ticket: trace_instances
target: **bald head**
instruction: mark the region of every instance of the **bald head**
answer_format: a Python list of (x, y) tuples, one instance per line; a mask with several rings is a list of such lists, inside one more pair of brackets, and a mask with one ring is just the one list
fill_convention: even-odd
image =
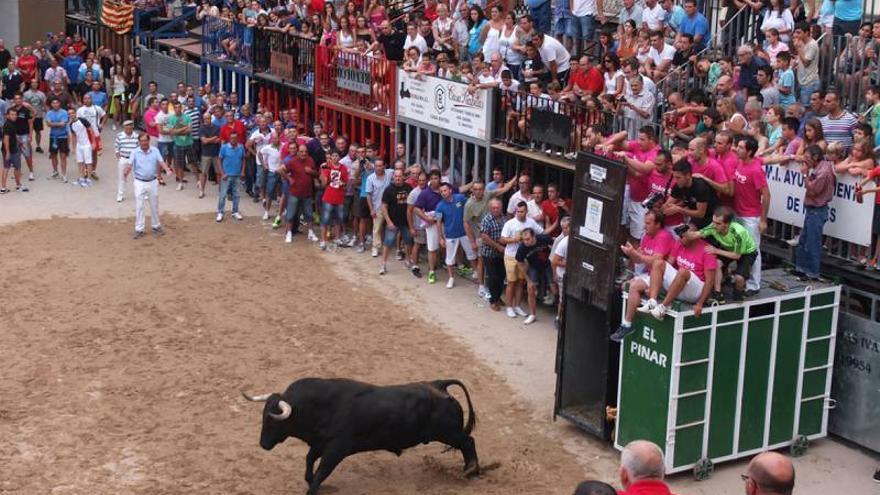
[(626, 488), (631, 484), (640, 480), (648, 479), (663, 480), (665, 471), (663, 453), (657, 445), (649, 441), (641, 440), (635, 440), (626, 445), (621, 454), (620, 476), (622, 485)]
[(776, 452), (764, 452), (753, 458), (748, 467), (746, 473), (748, 477), (747, 483), (753, 486), (747, 486), (747, 493), (759, 494), (790, 495), (794, 489), (795, 475), (794, 468), (789, 458)]

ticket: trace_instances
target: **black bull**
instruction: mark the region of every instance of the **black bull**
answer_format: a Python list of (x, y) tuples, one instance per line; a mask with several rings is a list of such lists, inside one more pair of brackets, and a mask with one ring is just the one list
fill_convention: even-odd
[[(310, 446), (306, 459), (305, 481), (309, 484), (308, 494), (314, 495), (321, 484), (345, 457), (360, 452), (386, 450), (399, 455), (406, 448), (435, 441), (443, 443), (462, 452), (465, 464), (465, 476), (479, 475), (479, 467), (474, 440), (471, 435), (476, 419), (470, 397), (464, 384), (457, 380), (441, 380), (390, 386), (378, 386), (346, 379), (305, 378), (293, 382), (282, 395), (275, 393), (253, 397), (243, 394), (249, 401), (265, 401), (260, 446), (268, 451), (288, 437), (299, 438)], [(451, 384), (463, 388), (469, 410), (468, 419), (465, 425), (461, 404), (446, 391)], [(313, 464), (320, 458), (320, 463), (316, 473)]]

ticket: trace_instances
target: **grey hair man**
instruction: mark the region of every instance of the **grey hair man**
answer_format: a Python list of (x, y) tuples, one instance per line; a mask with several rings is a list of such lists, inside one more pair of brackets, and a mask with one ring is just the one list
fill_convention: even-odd
[(665, 472), (664, 454), (656, 444), (645, 440), (636, 440), (627, 444), (621, 454), (621, 464), (619, 474), (621, 484), (624, 488), (620, 495), (639, 493), (670, 493), (663, 480)]

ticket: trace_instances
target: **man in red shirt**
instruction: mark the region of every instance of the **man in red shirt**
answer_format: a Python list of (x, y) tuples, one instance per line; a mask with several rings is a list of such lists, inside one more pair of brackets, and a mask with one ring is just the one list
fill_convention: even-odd
[(566, 87), (562, 90), (560, 99), (575, 101), (586, 101), (586, 97), (593, 95), (593, 96), (601, 94), (604, 88), (604, 79), (602, 73), (594, 65), (588, 56), (582, 56), (572, 74)]
[(565, 200), (560, 197), (558, 185), (554, 183), (550, 183), (547, 187), (547, 199), (543, 200), (540, 205), (544, 215), (545, 225), (545, 234), (556, 237), (562, 232), (559, 223), (561, 217), (570, 215), (571, 207), (571, 200)]
[(38, 61), (37, 57), (33, 55), (32, 46), (24, 46), (22, 56), (18, 58), (17, 65), (22, 74), (23, 79), (26, 83), (25, 87), (30, 87), (30, 82), (36, 78), (37, 72), (37, 65)]
[(671, 495), (671, 491), (664, 481), (665, 467), (663, 453), (659, 447), (650, 441), (642, 440), (636, 440), (627, 444), (621, 454), (621, 464), (619, 473), (621, 484), (624, 489), (620, 491), (618, 495)]
[(322, 250), (326, 249), (326, 240), (328, 240), (328, 228), (332, 225), (334, 239), (339, 240), (340, 229), (345, 219), (344, 203), (345, 189), (348, 179), (347, 167), (339, 163), (339, 151), (333, 147), (327, 156), (327, 162), (321, 166), (321, 173), (320, 178), (324, 191), (322, 198), (323, 207), (321, 217), (321, 238), (319, 246)]
[(221, 143), (228, 143), (232, 132), (236, 132), (240, 136), (246, 136), (246, 130), (243, 123), (241, 121), (234, 119), (233, 112), (230, 110), (225, 112), (224, 119), (225, 123), (221, 128), (220, 133)]
[(295, 155), (287, 156), (282, 159), (282, 165), (277, 169), (284, 182), (288, 184), (286, 195), (287, 200), (286, 217), (288, 227), (285, 242), (291, 243), (298, 228), (300, 211), (302, 214), (304, 223), (308, 231), (309, 240), (317, 240), (312, 228), (313, 208), (313, 179), (318, 174), (314, 162), (309, 155), (305, 145), (299, 145)]

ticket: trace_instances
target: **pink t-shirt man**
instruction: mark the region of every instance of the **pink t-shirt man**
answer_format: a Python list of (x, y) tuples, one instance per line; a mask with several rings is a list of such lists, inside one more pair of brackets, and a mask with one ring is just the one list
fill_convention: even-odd
[(715, 182), (722, 184), (726, 184), (729, 180), (722, 165), (715, 159), (707, 157), (705, 162), (701, 164), (692, 159), (688, 160), (691, 165), (693, 174), (699, 174)]
[(736, 170), (734, 174), (734, 210), (737, 216), (745, 218), (750, 217), (760, 217), (762, 213), (761, 191), (769, 186), (768, 185), (761, 158), (755, 158), (748, 162), (742, 162)]
[(640, 242), (639, 249), (642, 253), (648, 256), (661, 256), (664, 260), (669, 256), (677, 243), (670, 233), (667, 230), (660, 228), (653, 236), (646, 232)]
[[(659, 146), (654, 146), (646, 151), (642, 150), (639, 144), (638, 140), (632, 140), (627, 143), (625, 150), (628, 156), (643, 163), (648, 162), (652, 163), (660, 149)], [(630, 173), (627, 178), (627, 182), (630, 187), (630, 200), (636, 202), (640, 202), (647, 198), (649, 191), (645, 182), (638, 177)]]
[[(725, 175), (728, 179), (733, 177), (734, 172), (739, 164), (739, 160), (735, 152), (731, 150), (722, 155), (718, 155), (714, 149), (709, 149), (709, 158), (713, 159), (719, 163)], [(723, 206), (733, 207), (733, 198), (726, 195), (721, 195), (720, 199)]]
[(147, 135), (153, 138), (158, 139), (159, 135), (158, 127), (155, 122), (156, 115), (159, 113), (159, 110), (151, 107), (144, 113), (144, 119), (146, 131)]
[(671, 255), (674, 259), (674, 266), (677, 268), (686, 268), (692, 272), (702, 281), (706, 282), (705, 273), (707, 269), (718, 269), (718, 262), (716, 256), (705, 252), (706, 242), (701, 239), (699, 239), (686, 246), (678, 242), (673, 249)]
[(646, 191), (645, 198), (652, 193), (667, 194), (674, 184), (671, 171), (669, 171), (665, 174), (663, 174), (654, 169), (650, 173), (643, 176), (643, 181)]

